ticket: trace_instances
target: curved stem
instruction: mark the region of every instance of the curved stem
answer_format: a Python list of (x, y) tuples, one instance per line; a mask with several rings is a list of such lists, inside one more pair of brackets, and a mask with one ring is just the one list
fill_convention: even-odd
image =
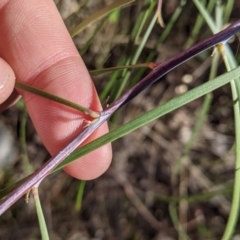
[(240, 30), (240, 19), (224, 30), (216, 34), (186, 50), (178, 55), (163, 63), (159, 65), (150, 73), (137, 84), (129, 90), (107, 108), (100, 113), (100, 117), (95, 121), (93, 121), (90, 125), (83, 129), (81, 133), (77, 136), (66, 146), (57, 154), (51, 158), (40, 168), (36, 172), (31, 175), (24, 181), (13, 191), (4, 199), (0, 203), (0, 215), (4, 212), (31, 188), (38, 185), (55, 167), (59, 164), (73, 151), (88, 137), (112, 115), (116, 111), (127, 103), (133, 98), (147, 87), (158, 80), (167, 73), (181, 64), (203, 51), (221, 42), (225, 43), (230, 37)]

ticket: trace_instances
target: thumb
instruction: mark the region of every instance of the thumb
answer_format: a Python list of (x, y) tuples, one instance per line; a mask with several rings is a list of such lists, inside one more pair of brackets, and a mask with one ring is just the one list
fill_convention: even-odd
[(15, 75), (12, 69), (7, 62), (0, 58), (0, 104), (1, 104), (10, 96), (13, 91), (15, 82)]

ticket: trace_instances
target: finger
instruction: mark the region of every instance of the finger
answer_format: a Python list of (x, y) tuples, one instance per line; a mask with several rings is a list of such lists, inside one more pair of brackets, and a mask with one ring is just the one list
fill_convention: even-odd
[(13, 71), (11, 67), (2, 59), (0, 57), (0, 104), (1, 104), (8, 99), (7, 98), (11, 95), (12, 91), (13, 92), (15, 80), (15, 76)]
[[(73, 43), (52, 0), (29, 0), (8, 1), (4, 0), (5, 4), (0, 3), (1, 12), (0, 13), (0, 54), (13, 68), (17, 79), (79, 104), (94, 110), (101, 110), (101, 105), (91, 79), (86, 68)], [(51, 154), (55, 154), (81, 131), (85, 124), (85, 116), (77, 111), (70, 108), (32, 94), (21, 91), (31, 118), (40, 137), (44, 144)], [(109, 166), (111, 159), (111, 149), (110, 145), (106, 145), (73, 163), (66, 168), (67, 172), (74, 177), (84, 179), (91, 179), (96, 177), (103, 173)], [(86, 142), (91, 141), (108, 131), (106, 123), (93, 134), (89, 138)]]
[(1, 104), (0, 105), (0, 112), (4, 111), (5, 109), (9, 108), (15, 104), (21, 97), (21, 96), (17, 91), (16, 89), (13, 89), (13, 91), (9, 97), (8, 97), (6, 101), (5, 101)]

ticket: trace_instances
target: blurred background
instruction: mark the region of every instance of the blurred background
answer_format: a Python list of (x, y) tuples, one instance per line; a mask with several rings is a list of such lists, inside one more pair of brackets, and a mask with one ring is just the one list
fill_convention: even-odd
[[(97, 179), (84, 183), (70, 177), (62, 171), (52, 174), (44, 180), (40, 187), (39, 192), (51, 240), (66, 239), (72, 240), (129, 239), (139, 240), (144, 239), (163, 240), (186, 239), (221, 239), (227, 222), (231, 206), (233, 183), (235, 171), (234, 126), (231, 91), (228, 84), (205, 97), (200, 98), (127, 135), (113, 143), (113, 161), (108, 171)], [(180, 1), (175, 0), (163, 1), (162, 12), (165, 28), (160, 26), (156, 17), (158, 1), (145, 0), (134, 2), (116, 10), (91, 24), (73, 39), (88, 69), (93, 70), (149, 62), (160, 63), (174, 56), (188, 47), (213, 34), (193, 1)], [(50, 157), (41, 142), (24, 108), (23, 102), (19, 101), (16, 105), (2, 113), (0, 119), (0, 188), (2, 189), (26, 176), (28, 167), (22, 149), (21, 140), (24, 136), (20, 129), (25, 129), (28, 156), (31, 165), (35, 170)], [(161, 104), (209, 80), (213, 62), (212, 49), (201, 54), (175, 69), (134, 99), (125, 107), (116, 113), (109, 121), (110, 129), (114, 129)], [(0, 218), (0, 239), (41, 239), (35, 207), (32, 198), (27, 205), (22, 198)], [(106, 74), (96, 75), (93, 71), (92, 76), (104, 108), (150, 71), (144, 67), (130, 70), (123, 69)], [(55, 2), (68, 29), (72, 29), (90, 16), (113, 2), (109, 0), (60, 0)], [(223, 27), (239, 19), (240, 1), (201, 1), (209, 10), (211, 15), (215, 21), (216, 8), (223, 7)], [(239, 44), (239, 37), (237, 36), (229, 43), (238, 63), (240, 59)], [(215, 76), (226, 71), (222, 59), (218, 55)], [(81, 205), (77, 195), (85, 183)], [(233, 239), (240, 239), (240, 228), (238, 224)], [(209, 101), (206, 113), (202, 116), (205, 101)], [(196, 130), (196, 124), (201, 125)]]

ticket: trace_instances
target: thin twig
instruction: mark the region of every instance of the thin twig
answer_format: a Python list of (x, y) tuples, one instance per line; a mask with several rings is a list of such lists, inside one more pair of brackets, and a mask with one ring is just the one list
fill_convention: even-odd
[(127, 103), (147, 87), (152, 84), (158, 80), (167, 73), (181, 64), (203, 51), (210, 48), (219, 43), (224, 43), (237, 32), (240, 30), (240, 19), (224, 30), (204, 40), (167, 61), (159, 65), (151, 72), (138, 83), (124, 94), (117, 100), (113, 102), (110, 106), (101, 112), (100, 111), (100, 116), (97, 120), (92, 122), (90, 125), (83, 129), (81, 133), (76, 137), (56, 155), (51, 158), (41, 167), (37, 171), (31, 175), (24, 181), (4, 199), (0, 203), (0, 214), (3, 213), (30, 189), (34, 187), (38, 187), (41, 181), (57, 166), (80, 145), (86, 139), (99, 127), (120, 108)]

